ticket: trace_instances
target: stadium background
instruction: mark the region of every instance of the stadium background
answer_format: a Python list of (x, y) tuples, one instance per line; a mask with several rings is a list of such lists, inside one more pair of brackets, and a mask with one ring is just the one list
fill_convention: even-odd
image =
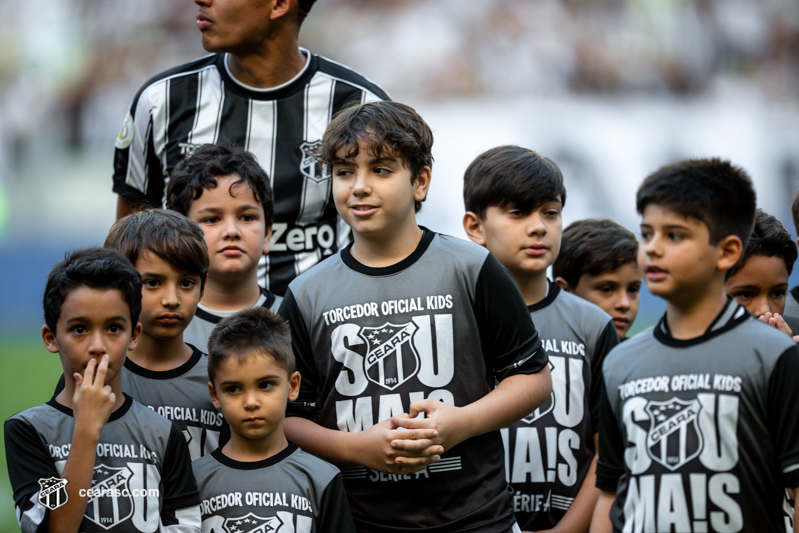
[[(568, 194), (563, 224), (585, 217), (609, 216), (636, 232), (635, 189), (645, 175), (662, 164), (688, 156), (722, 156), (746, 168), (754, 178), (761, 208), (777, 216), (794, 235), (789, 206), (799, 186), (799, 4), (794, 0), (491, 0), (483, 2), (456, 0), (319, 0), (301, 32), (301, 45), (360, 71), (384, 87), (395, 99), (416, 107), (435, 132), (433, 184), (419, 220), (431, 229), (462, 237), (462, 172), (477, 153), (502, 143), (520, 144), (552, 157), (564, 170)], [(69, 249), (101, 243), (114, 218), (116, 198), (111, 191), (112, 145), (133, 95), (146, 79), (164, 69), (203, 55), (194, 23), (196, 8), (190, 1), (0, 0), (0, 166), (0, 418), (48, 399), (61, 368), (56, 355), (48, 354), (39, 341), (41, 291), (49, 268)], [(17, 530), (4, 456), (0, 468), (0, 531)], [(663, 311), (663, 304), (644, 292), (635, 332), (654, 322)]]

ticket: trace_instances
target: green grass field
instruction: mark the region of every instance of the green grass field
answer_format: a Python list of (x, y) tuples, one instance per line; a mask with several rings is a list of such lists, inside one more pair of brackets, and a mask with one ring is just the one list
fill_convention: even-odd
[[(3, 370), (0, 374), (0, 417), (3, 421), (12, 415), (24, 409), (48, 401), (62, 371), (58, 354), (52, 354), (45, 349), (39, 337), (24, 339), (12, 339), (0, 338), (0, 356)], [(0, 532), (18, 532), (12, 493), (8, 476), (4, 442), (0, 441), (0, 455), (2, 455), (2, 466), (0, 466)]]

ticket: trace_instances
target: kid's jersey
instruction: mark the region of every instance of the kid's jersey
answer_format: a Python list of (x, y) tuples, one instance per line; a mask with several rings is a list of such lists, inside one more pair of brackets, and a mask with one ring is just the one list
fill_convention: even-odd
[(605, 390), (600, 410), (600, 452), (597, 473), (597, 487), (617, 494), (610, 515), (615, 531), (714, 531), (723, 532), (784, 530), (782, 507), (784, 488), (799, 486), (799, 390), (794, 384), (799, 371), (799, 347), (786, 335), (754, 318), (729, 297), (727, 304), (703, 336), (683, 341), (670, 336), (665, 317), (655, 326), (621, 344), (608, 355), (603, 366)]
[(207, 356), (192, 345), (193, 351), (191, 358), (181, 366), (168, 371), (152, 371), (139, 366), (130, 359), (126, 359), (121, 374), (121, 387), (123, 391), (154, 411), (175, 423), (184, 434), (192, 461), (216, 449), (220, 443), (220, 434), (224, 431), (228, 434), (222, 412), (216, 409), (211, 400), (208, 388)]
[[(240, 310), (226, 311), (214, 310), (199, 304), (194, 316), (188, 326), (184, 331), (184, 340), (186, 343), (196, 347), (204, 353), (208, 353), (207, 342), (213, 329), (221, 320), (238, 312)], [(276, 312), (283, 298), (262, 288), (261, 289), (261, 295), (258, 301), (254, 307), (263, 307)]]
[(256, 89), (243, 85), (230, 74), (225, 54), (213, 54), (163, 72), (145, 83), (134, 98), (116, 142), (113, 182), (113, 191), (137, 202), (157, 207), (165, 205), (165, 193), (170, 174), (179, 161), (201, 144), (229, 142), (252, 152), (269, 176), (274, 194), (274, 222), (269, 254), (262, 259), (259, 269), (259, 284), (282, 296), (290, 280), (333, 253), (349, 239), (349, 229), (339, 219), (330, 195), (331, 178), (314, 159), (314, 153), (321, 145), (321, 138), (332, 117), (349, 104), (390, 98), (380, 87), (347, 67), (302, 49), (307, 61), (301, 72), (288, 82), (270, 89)]
[(788, 326), (792, 331), (794, 335), (799, 335), (799, 285), (790, 290), (786, 296), (786, 301), (783, 316)]
[(234, 533), (354, 533), (355, 531), (340, 471), (334, 466), (300, 449), (291, 442), (287, 448), (269, 459), (255, 462), (240, 462), (227, 457), (219, 449), (193, 462), (192, 467), (200, 491), (203, 532)]
[[(199, 532), (200, 522), (199, 497), (185, 441), (177, 426), (126, 395), (124, 405), (112, 413), (100, 434), (88, 503), (80, 528), (80, 532), (165, 532), (178, 533)], [(66, 490), (61, 476), (70, 453), (74, 424), (73, 411), (53, 400), (18, 413), (5, 421), (5, 442), (9, 476), (13, 490), (18, 522), (23, 533), (34, 532), (48, 519), (49, 512), (66, 502)]]
[(548, 354), (553, 388), (550, 398), (531, 414), (501, 432), (505, 446), (507, 478), (513, 489), (514, 513), (521, 529), (534, 531), (552, 528), (561, 520), (580, 490), (593, 460), (595, 450), (593, 436), (597, 432), (602, 363), (606, 355), (618, 342), (618, 335), (610, 316), (596, 305), (565, 291), (553, 282), (549, 282), (548, 295), (540, 302), (527, 308)]
[[(457, 406), (467, 406), (490, 392), (496, 381), (515, 374), (538, 373), (547, 363), (547, 357), (515, 283), (505, 268), (484, 248), (473, 243), (426, 230), (414, 253), (395, 265), (383, 268), (366, 267), (355, 260), (347, 248), (293, 281), (279, 310), (290, 322), (294, 351), (302, 378), (297, 402), (290, 403), (288, 413), (312, 419), (323, 427), (352, 432), (362, 431), (390, 417), (408, 412), (411, 402), (429, 398)], [(457, 532), (466, 531), (505, 532), (514, 525), (510, 496), (504, 474), (504, 456), (499, 430), (467, 440), (443, 454), (440, 461), (413, 475), (387, 475), (358, 466), (341, 469), (358, 532), (397, 531)]]

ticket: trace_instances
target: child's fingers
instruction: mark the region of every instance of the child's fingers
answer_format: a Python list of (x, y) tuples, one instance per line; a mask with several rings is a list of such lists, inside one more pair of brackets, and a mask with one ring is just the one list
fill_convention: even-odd
[(73, 374), (73, 377), (75, 381), (75, 388), (76, 392), (80, 388), (83, 381), (83, 376), (77, 372)]
[(431, 453), (412, 457), (404, 456), (397, 457), (394, 462), (398, 465), (401, 465), (401, 470), (406, 473), (408, 468), (418, 469), (416, 471), (424, 469), (428, 465), (439, 462), (441, 458), (439, 454)]
[(82, 380), (87, 386), (91, 386), (94, 382), (95, 369), (97, 365), (96, 359), (92, 358), (88, 363)]
[(108, 369), (110, 358), (108, 354), (105, 354), (101, 359), (96, 372), (95, 378), (93, 384), (102, 387), (105, 382), (105, 377)]
[(407, 418), (393, 417), (391, 421), (396, 426), (399, 428), (411, 429), (412, 430), (432, 429), (435, 424), (434, 420), (427, 418)]
[(436, 443), (431, 439), (399, 439), (391, 441), (391, 446), (396, 450), (414, 457), (430, 455), (441, 454), (444, 452), (444, 447)]

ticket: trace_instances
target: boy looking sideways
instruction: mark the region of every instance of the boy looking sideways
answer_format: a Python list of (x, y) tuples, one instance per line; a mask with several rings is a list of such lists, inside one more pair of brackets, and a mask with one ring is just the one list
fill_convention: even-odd
[(332, 171), (333, 197), (339, 214), (352, 230), (354, 243), (293, 281), (279, 310), (291, 326), (293, 347), (302, 380), (297, 401), (290, 403), (286, 435), (306, 450), (341, 466), (357, 529), (362, 532), (393, 531), (480, 531), (502, 533), (517, 530), (504, 477), (502, 441), (498, 430), (531, 412), (549, 396), (551, 389), (547, 357), (517, 289), (506, 270), (485, 249), (459, 239), (433, 233), (417, 224), (416, 215), (430, 185), (433, 135), (425, 122), (411, 107), (394, 102), (373, 102), (349, 108), (333, 119), (323, 138), (319, 157)]
[(287, 528), (298, 533), (355, 532), (340, 472), (336, 467), (298, 448), (296, 444), (287, 441), (283, 429), (287, 402), (297, 398), (301, 377), (295, 370), (288, 325), (283, 319), (263, 307), (244, 310), (223, 320), (214, 330), (209, 340), (208, 388), (215, 405), (222, 411), (231, 429), (231, 438), (227, 444), (192, 464), (202, 501), (204, 531), (242, 531), (233, 527), (242, 523), (265, 527), (264, 531)]
[(223, 318), (243, 309), (254, 307), (278, 308), (281, 298), (258, 285), (258, 263), (262, 255), (268, 253), (273, 221), (273, 198), (269, 178), (250, 152), (236, 146), (207, 144), (199, 147), (187, 158), (179, 163), (172, 174), (167, 191), (167, 207), (188, 217), (201, 227), (207, 245), (210, 262), (205, 290), (194, 318), (186, 331), (186, 340), (203, 351), (207, 351), (207, 340), (212, 330)]
[(467, 211), (462, 222), (470, 240), (487, 248), (511, 273), (524, 298), (529, 314), (549, 355), (553, 391), (550, 400), (501, 432), (505, 442), (508, 479), (513, 489), (514, 512), (521, 528), (526, 531), (546, 530), (576, 532), (587, 531), (598, 492), (594, 486), (594, 478), (600, 371), (605, 356), (619, 341), (611, 318), (595, 305), (564, 291), (546, 278), (546, 270), (558, 257), (561, 242), (562, 214), (566, 193), (561, 171), (553, 161), (525, 148), (514, 146), (500, 146), (479, 154), (464, 174), (464, 200)]
[(135, 348), (140, 337), (141, 278), (130, 262), (114, 250), (96, 248), (76, 251), (52, 268), (42, 299), (46, 323), (41, 329), (46, 350), (60, 355), (66, 386), (48, 402), (14, 415), (5, 422), (5, 442), (10, 480), (13, 488), (19, 526), (23, 532), (109, 530), (131, 532), (200, 532), (199, 500), (185, 441), (177, 426), (121, 392), (120, 374), (127, 352)]
[(603, 364), (605, 390), (600, 408), (600, 450), (596, 484), (601, 490), (591, 531), (782, 531), (783, 486), (793, 491), (799, 484), (799, 394), (793, 382), (799, 370), (799, 348), (790, 338), (757, 320), (723, 291), (726, 273), (738, 262), (754, 225), (756, 196), (746, 172), (720, 159), (683, 160), (661, 168), (646, 178), (637, 193), (637, 210), (642, 215), (639, 258), (650, 293), (666, 299), (666, 313), (658, 324), (616, 347)]
[(130, 352), (122, 371), (122, 390), (177, 424), (184, 433), (193, 460), (218, 447), (224, 421), (207, 394), (207, 356), (195, 347), (184, 342), (184, 331), (192, 320), (201, 297), (209, 264), (207, 251), (202, 231), (194, 222), (176, 212), (160, 209), (152, 209), (133, 213), (120, 219), (112, 226), (104, 245), (119, 251), (132, 262), (142, 278), (142, 334), (135, 349)]
[(638, 241), (633, 233), (610, 219), (585, 219), (573, 222), (563, 232), (560, 252), (552, 267), (552, 275), (560, 287), (599, 306), (612, 317), (620, 340), (624, 340), (637, 315), (642, 281), (641, 273), (637, 263)]

